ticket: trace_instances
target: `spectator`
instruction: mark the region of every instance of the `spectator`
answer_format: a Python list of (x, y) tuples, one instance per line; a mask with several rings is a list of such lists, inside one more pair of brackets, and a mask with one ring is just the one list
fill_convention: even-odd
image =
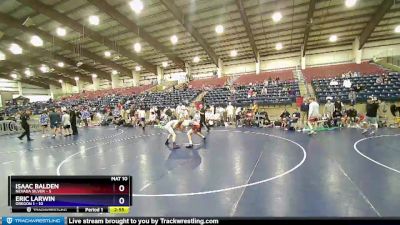
[(331, 102), (331, 98), (327, 98), (327, 102), (324, 107), (324, 115), (328, 118), (332, 118), (333, 113), (335, 108), (334, 104)]
[(383, 78), (380, 76), (377, 78), (375, 83), (378, 84), (382, 84), (383, 82)]
[(338, 85), (338, 81), (333, 78), (332, 80), (331, 78), (330, 85), (333, 86), (337, 86)]
[(229, 102), (227, 108), (226, 106), (227, 118), (227, 122), (233, 122), (234, 118), (234, 108), (231, 103), (232, 102)]
[(315, 126), (320, 116), (319, 109), (319, 105), (316, 101), (314, 97), (311, 97), (310, 100), (308, 118), (308, 123), (310, 130), (309, 134), (315, 134)]
[(306, 97), (300, 107), (301, 117), (301, 122), (304, 126), (306, 119), (307, 121), (308, 116), (309, 106), (309, 101)]
[(353, 89), (351, 92), (350, 90), (349, 97), (348, 95), (350, 102), (350, 103), (353, 107), (356, 103), (357, 94)]

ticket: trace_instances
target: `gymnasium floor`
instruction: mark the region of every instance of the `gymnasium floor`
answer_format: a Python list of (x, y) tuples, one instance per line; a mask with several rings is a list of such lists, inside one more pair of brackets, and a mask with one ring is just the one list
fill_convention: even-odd
[[(141, 129), (81, 128), (79, 136), (53, 139), (33, 135), (34, 141), (30, 143), (20, 141), (14, 136), (0, 136), (0, 215), (10, 215), (7, 205), (7, 175), (133, 175), (134, 195), (130, 216), (242, 216), (261, 217), (281, 216), (300, 217), (306, 216), (351, 217), (396, 217), (400, 216), (400, 129), (381, 129), (375, 137), (367, 139), (357, 129), (348, 129), (323, 132), (311, 137), (302, 133), (284, 131), (276, 129), (241, 128), (237, 129), (218, 128), (210, 131), (204, 144), (198, 137), (194, 139), (196, 149), (190, 150), (183, 148), (172, 151), (164, 145), (165, 132), (157, 128), (148, 128), (144, 133)], [(179, 134), (177, 143), (187, 143), (185, 134)]]

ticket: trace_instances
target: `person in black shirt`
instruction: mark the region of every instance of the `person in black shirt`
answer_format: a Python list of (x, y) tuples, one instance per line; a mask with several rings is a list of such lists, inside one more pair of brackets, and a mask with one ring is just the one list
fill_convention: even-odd
[(204, 103), (203, 106), (200, 110), (200, 127), (202, 128), (204, 125), (207, 129), (207, 132), (211, 131), (209, 130), (211, 129), (207, 126), (205, 116), (206, 110), (206, 106)]
[(24, 132), (18, 137), (21, 141), (26, 134), (27, 138), (27, 141), (31, 141), (34, 140), (30, 138), (30, 129), (28, 121), (29, 121), (30, 112), (31, 111), (27, 110), (25, 112), (21, 114), (20, 121), (21, 119), (21, 125), (24, 130)]
[(372, 125), (374, 128), (375, 129), (371, 131), (370, 134), (371, 135), (375, 134), (375, 132), (378, 128), (378, 121), (377, 117), (379, 105), (379, 101), (374, 97), (370, 96), (367, 101), (366, 108), (366, 124), (362, 132), (364, 134), (366, 134), (371, 127)]
[(336, 110), (335, 110), (332, 115), (331, 125), (335, 127), (339, 127), (343, 125), (341, 125), (342, 113), (340, 111)]
[(76, 135), (78, 134), (77, 125), (77, 116), (79, 113), (76, 108), (75, 108), (70, 111), (70, 118), (72, 133), (72, 135)]
[(281, 120), (281, 127), (283, 128), (287, 128), (288, 122), (288, 121), (290, 118), (290, 114), (287, 110), (286, 108), (281, 114), (280, 116)]
[(357, 120), (357, 111), (353, 106), (351, 107), (347, 110), (346, 111), (346, 119), (345, 123), (349, 125), (349, 126), (353, 126), (354, 124)]
[(303, 127), (305, 123), (306, 123), (308, 119), (308, 115), (309, 107), (308, 99), (304, 99), (304, 100), (300, 107), (301, 115), (301, 123)]
[(337, 99), (334, 104), (335, 110), (340, 111), (338, 112), (342, 112), (343, 104), (340, 99)]

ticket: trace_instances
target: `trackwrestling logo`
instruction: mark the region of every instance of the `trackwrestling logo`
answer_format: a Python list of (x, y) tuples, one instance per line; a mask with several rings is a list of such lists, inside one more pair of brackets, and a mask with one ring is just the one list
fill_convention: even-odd
[(2, 220), (2, 224), (17, 225), (36, 225), (40, 224), (59, 225), (64, 225), (64, 217), (3, 217)]

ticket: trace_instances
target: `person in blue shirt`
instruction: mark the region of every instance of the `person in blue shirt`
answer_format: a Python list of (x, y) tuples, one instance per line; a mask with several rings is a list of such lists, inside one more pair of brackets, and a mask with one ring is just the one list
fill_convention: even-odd
[(42, 137), (46, 137), (46, 134), (48, 130), (49, 118), (48, 114), (46, 110), (42, 111), (42, 112), (40, 116), (40, 124), (42, 128)]
[(81, 113), (81, 117), (84, 122), (86, 127), (88, 126), (88, 121), (90, 118), (90, 114), (88, 110), (86, 109), (84, 109)]

